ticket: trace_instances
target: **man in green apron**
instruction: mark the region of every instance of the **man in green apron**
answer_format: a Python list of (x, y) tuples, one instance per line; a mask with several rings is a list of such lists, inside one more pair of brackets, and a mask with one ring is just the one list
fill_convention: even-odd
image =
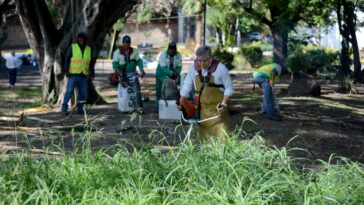
[(161, 99), (161, 91), (163, 82), (165, 78), (170, 78), (176, 80), (180, 74), (182, 69), (182, 58), (181, 54), (177, 51), (176, 42), (172, 42), (168, 44), (168, 49), (162, 52), (159, 58), (159, 60), (156, 72), (156, 93), (157, 101)]
[(230, 129), (229, 124), (230, 120), (228, 106), (229, 100), (234, 91), (232, 82), (226, 66), (212, 58), (210, 46), (202, 46), (197, 49), (196, 54), (196, 60), (189, 70), (182, 86), (180, 93), (181, 97), (180, 100), (182, 108), (186, 106), (187, 108), (188, 98), (194, 87), (196, 92), (195, 97), (197, 98), (196, 103), (196, 117), (200, 119), (206, 119), (218, 115), (221, 117), (199, 124), (199, 133), (198, 140), (205, 140), (211, 137), (223, 137), (225, 133), (229, 133)]
[(117, 75), (121, 76), (122, 84), (125, 86), (127, 86), (131, 78), (132, 79), (136, 89), (137, 101), (138, 107), (143, 108), (141, 93), (140, 85), (136, 69), (138, 66), (141, 73), (141, 78), (143, 78), (145, 74), (143, 67), (143, 63), (140, 57), (137, 49), (130, 46), (131, 42), (131, 38), (126, 34), (122, 39), (122, 46), (115, 50), (113, 54), (112, 66)]

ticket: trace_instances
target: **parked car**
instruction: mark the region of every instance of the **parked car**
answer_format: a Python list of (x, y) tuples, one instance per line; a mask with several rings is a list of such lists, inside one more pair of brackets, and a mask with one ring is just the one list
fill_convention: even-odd
[(262, 38), (259, 32), (255, 32), (251, 33), (249, 37), (249, 41), (261, 41), (262, 39)]

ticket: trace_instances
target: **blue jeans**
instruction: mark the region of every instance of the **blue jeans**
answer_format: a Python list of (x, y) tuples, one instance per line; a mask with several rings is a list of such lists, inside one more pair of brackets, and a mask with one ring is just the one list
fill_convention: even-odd
[(14, 86), (16, 82), (17, 73), (17, 69), (8, 69), (9, 75), (9, 84)]
[(78, 92), (77, 101), (77, 112), (81, 114), (82, 112), (83, 114), (83, 106), (86, 101), (86, 97), (88, 84), (88, 77), (79, 75), (70, 75), (68, 79), (67, 88), (64, 98), (62, 106), (62, 112), (67, 112), (68, 108), (68, 103), (71, 98), (73, 94), (74, 89), (77, 88)]
[(254, 78), (254, 82), (256, 83), (262, 88), (264, 97), (263, 98), (263, 110), (261, 111), (265, 111), (268, 117), (274, 117), (276, 116), (276, 112), (274, 109), (272, 92), (272, 88), (269, 83), (268, 78), (267, 78), (263, 76), (258, 76)]

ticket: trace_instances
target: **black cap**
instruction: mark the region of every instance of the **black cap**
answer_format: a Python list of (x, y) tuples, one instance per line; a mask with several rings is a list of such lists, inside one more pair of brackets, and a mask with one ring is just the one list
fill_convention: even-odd
[(87, 36), (85, 32), (80, 32), (77, 34), (77, 38), (80, 38), (87, 39)]
[(122, 43), (131, 43), (131, 39), (130, 36), (126, 35), (122, 38)]
[(170, 42), (168, 46), (168, 49), (172, 49), (176, 50), (177, 49), (176, 44), (175, 42)]

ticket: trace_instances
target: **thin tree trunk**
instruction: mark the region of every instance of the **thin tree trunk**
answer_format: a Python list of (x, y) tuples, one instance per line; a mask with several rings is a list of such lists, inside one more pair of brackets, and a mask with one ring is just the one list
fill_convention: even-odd
[(217, 41), (219, 46), (224, 46), (223, 39), (223, 33), (221, 29), (220, 28), (216, 28)]
[(282, 66), (282, 71), (284, 72), (288, 72), (285, 63), (285, 59), (287, 58), (288, 52), (288, 47), (287, 49), (288, 41), (288, 32), (285, 31), (278, 27), (272, 26), (270, 26), (271, 34), (272, 32), (273, 42), (273, 60), (276, 64), (277, 63)]
[(352, 2), (348, 2), (346, 1), (344, 5), (344, 11), (346, 14), (346, 21), (347, 27), (351, 37), (350, 40), (352, 47), (354, 59), (353, 58), (354, 68), (354, 78), (358, 78), (361, 70), (361, 64), (360, 59), (359, 48), (356, 35), (356, 17), (354, 12), (354, 6)]
[(116, 46), (117, 38), (120, 32), (121, 31), (114, 30), (112, 34), (112, 37), (109, 51), (108, 55), (108, 59), (112, 59), (113, 51), (115, 50)]
[(196, 46), (201, 46), (202, 44), (202, 34), (203, 26), (202, 19), (203, 21), (202, 13), (198, 13), (196, 23), (196, 34), (195, 32), (196, 38)]
[(343, 76), (349, 75), (350, 71), (350, 67), (349, 48), (349, 38), (350, 38), (347, 28), (346, 30), (346, 25), (344, 21), (343, 21), (345, 17), (343, 17), (342, 10), (342, 5), (341, 0), (338, 0), (337, 5), (336, 11), (337, 13), (338, 25), (341, 36), (342, 34), (341, 48), (341, 52), (340, 59), (341, 65), (339, 71), (340, 74), (345, 75)]

